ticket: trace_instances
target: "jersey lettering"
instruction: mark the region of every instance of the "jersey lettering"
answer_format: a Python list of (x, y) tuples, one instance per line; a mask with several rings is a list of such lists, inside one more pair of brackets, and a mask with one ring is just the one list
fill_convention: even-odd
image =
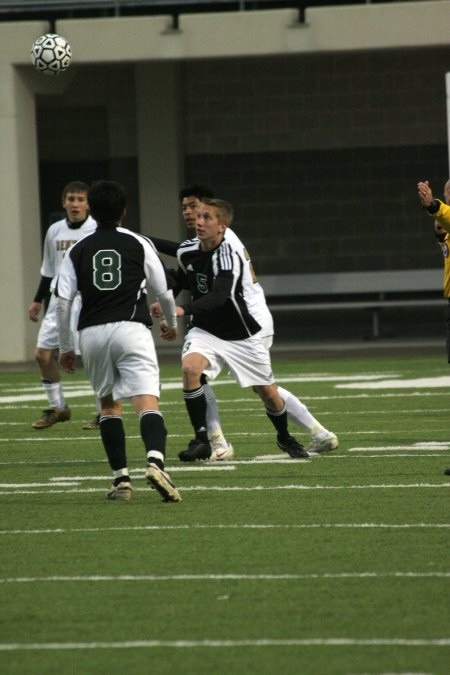
[(93, 283), (99, 290), (104, 291), (115, 290), (122, 283), (121, 256), (117, 251), (113, 250), (99, 250), (93, 257)]
[(57, 240), (55, 241), (56, 251), (65, 251), (69, 249), (78, 240), (76, 239), (73, 240)]
[(208, 283), (208, 279), (207, 275), (201, 273), (197, 273), (196, 276), (196, 282), (197, 288), (200, 293), (205, 294), (209, 292)]

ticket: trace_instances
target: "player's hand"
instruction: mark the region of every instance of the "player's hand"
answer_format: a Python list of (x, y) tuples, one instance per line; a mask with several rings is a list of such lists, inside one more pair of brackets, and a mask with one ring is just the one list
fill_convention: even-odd
[(419, 200), (422, 206), (426, 207), (430, 206), (433, 200), (433, 194), (428, 181), (419, 182), (417, 186)]
[(166, 323), (164, 321), (160, 322), (160, 337), (165, 340), (167, 341), (171, 341), (175, 340), (178, 334), (178, 329), (176, 328), (169, 328)]
[(34, 322), (38, 322), (39, 316), (40, 311), (42, 307), (42, 304), (37, 302), (33, 302), (28, 309), (28, 313), (30, 320)]
[(69, 374), (73, 374), (75, 371), (76, 355), (74, 350), (66, 352), (60, 352), (59, 357), (59, 363), (62, 369)]
[(161, 307), (159, 302), (155, 302), (150, 305), (150, 309), (151, 315), (157, 318), (159, 318), (162, 316), (162, 312)]

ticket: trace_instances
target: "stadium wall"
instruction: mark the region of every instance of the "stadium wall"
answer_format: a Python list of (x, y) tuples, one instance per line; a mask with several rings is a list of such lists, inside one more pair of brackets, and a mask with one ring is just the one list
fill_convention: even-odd
[[(308, 9), (305, 26), (297, 24), (297, 13), (291, 10), (180, 17), (180, 31), (172, 31), (168, 17), (61, 21), (55, 28), (71, 41), (75, 55), (71, 69), (56, 81), (35, 73), (27, 63), (31, 39), (48, 29), (42, 24), (0, 24), (2, 83), (10, 81), (23, 96), (0, 108), (0, 137), (3, 166), (14, 169), (18, 156), (23, 171), (10, 171), (0, 189), (8, 216), (0, 270), (3, 288), (20, 287), (20, 295), (2, 297), (2, 315), (10, 317), (8, 330), (1, 333), (0, 362), (29, 360), (37, 331), (25, 316), (37, 283), (40, 258), (39, 239), (58, 207), (62, 184), (75, 177), (88, 180), (106, 176), (124, 182), (130, 193), (130, 226), (141, 231), (183, 238), (176, 197), (181, 184), (204, 180), (236, 206), (236, 227), (249, 247), (259, 273), (332, 271), (429, 267), (442, 265), (430, 225), (417, 206), (415, 182), (428, 177), (438, 193), (448, 175), (445, 80), (450, 54), (447, 36), (450, 2), (415, 2), (384, 5)], [(297, 317), (279, 331), (293, 338), (329, 338), (328, 327), (312, 316), (310, 334), (296, 329)], [(422, 330), (423, 318), (409, 314), (400, 323), (393, 316), (387, 330)], [(434, 309), (425, 331), (441, 332), (441, 317)], [(336, 335), (346, 335), (349, 321), (335, 321)], [(364, 326), (352, 327), (356, 338), (364, 333)], [(13, 56), (8, 50), (14, 35)]]

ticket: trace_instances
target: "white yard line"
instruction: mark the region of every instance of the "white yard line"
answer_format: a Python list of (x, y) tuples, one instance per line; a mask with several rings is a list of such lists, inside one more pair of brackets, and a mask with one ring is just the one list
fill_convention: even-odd
[[(213, 648), (282, 647), (309, 647), (313, 646), (322, 647), (356, 646), (367, 647), (448, 647), (450, 643), (450, 637), (435, 639), (380, 638), (368, 639), (341, 638), (271, 639), (261, 638), (257, 639), (227, 640), (164, 640), (147, 640), (112, 642), (101, 641), (91, 642), (59, 642), (37, 643), (0, 643), (0, 651), (86, 650), (109, 649), (127, 649), (174, 648), (182, 649), (203, 648)], [(427, 675), (423, 673), (419, 675)]]
[(354, 530), (379, 529), (383, 530), (400, 529), (450, 529), (450, 523), (403, 523), (399, 524), (385, 523), (311, 523), (309, 524), (193, 524), (169, 525), (149, 525), (133, 526), (129, 525), (123, 526), (87, 528), (67, 528), (45, 529), (13, 530), (0, 530), (0, 535), (29, 535), (87, 533), (126, 531), (163, 531), (224, 529), (241, 530), (262, 530), (281, 529), (285, 530), (322, 529), (350, 529)]
[[(426, 483), (354, 485), (343, 486), (290, 484), (286, 485), (270, 486), (261, 485), (248, 487), (238, 486), (205, 486), (201, 485), (191, 486), (177, 486), (181, 492), (244, 492), (288, 490), (309, 491), (320, 490), (329, 491), (339, 490), (343, 491), (348, 490), (372, 490), (435, 489), (450, 488), (450, 481), (436, 484)], [(0, 495), (45, 494), (51, 494), (94, 493), (103, 492), (105, 488), (89, 488), (76, 487), (64, 489), (44, 489), (40, 490), (30, 489), (0, 489)], [(134, 487), (134, 492), (148, 492), (148, 488), (144, 488)]]
[(393, 578), (397, 579), (404, 578), (408, 579), (427, 578), (450, 578), (450, 572), (393, 572), (381, 573), (368, 571), (359, 573), (315, 573), (293, 574), (243, 574), (235, 573), (158, 575), (56, 575), (41, 577), (14, 577), (0, 578), (0, 584), (45, 583), (60, 583), (83, 582), (89, 583), (110, 582), (141, 582), (146, 581), (150, 582), (205, 581), (238, 581), (242, 580), (263, 581), (280, 581), (346, 579), (380, 579)]

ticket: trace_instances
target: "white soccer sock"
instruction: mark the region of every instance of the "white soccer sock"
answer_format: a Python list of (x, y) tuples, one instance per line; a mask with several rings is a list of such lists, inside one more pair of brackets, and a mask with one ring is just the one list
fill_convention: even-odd
[(294, 395), (290, 392), (282, 387), (278, 386), (278, 392), (284, 401), (285, 403), (288, 418), (308, 432), (312, 436), (316, 436), (321, 433), (327, 431), (309, 411), (307, 407)]
[(51, 383), (52, 382), (43, 381), (43, 385), (46, 392), (50, 407), (57, 410), (61, 411), (65, 409), (66, 405), (63, 393), (63, 388), (61, 382)]
[(223, 436), (223, 431), (222, 433), (217, 401), (215, 395), (209, 384), (204, 384), (203, 388), (207, 406), (206, 417), (208, 432), (209, 436), (213, 435), (217, 437)]

